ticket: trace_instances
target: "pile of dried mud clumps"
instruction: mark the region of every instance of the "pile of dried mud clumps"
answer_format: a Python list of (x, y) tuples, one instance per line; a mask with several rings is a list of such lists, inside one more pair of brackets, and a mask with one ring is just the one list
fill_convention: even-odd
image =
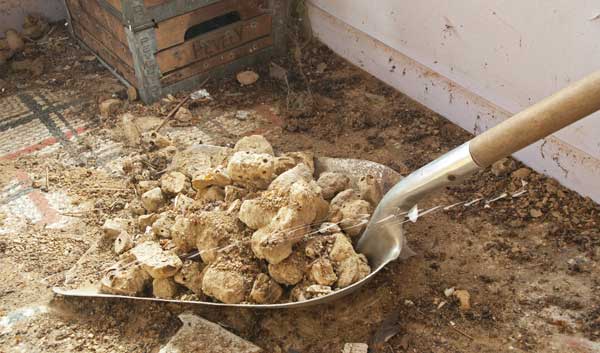
[[(120, 257), (106, 272), (101, 282), (101, 292), (134, 296), (152, 296), (165, 299), (216, 301), (227, 303), (250, 303), (267, 304), (306, 300), (328, 294), (357, 282), (371, 272), (365, 256), (356, 252), (353, 245), (363, 230), (374, 207), (381, 197), (380, 187), (374, 177), (368, 175), (353, 183), (348, 176), (338, 173), (324, 172), (315, 180), (314, 158), (310, 152), (297, 152), (275, 155), (272, 146), (264, 137), (258, 135), (241, 138), (234, 148), (196, 146), (179, 152), (165, 137), (154, 134), (141, 139), (146, 151), (124, 161), (124, 170), (135, 184), (140, 196), (138, 207), (131, 205), (137, 217), (129, 227), (139, 234), (133, 236), (115, 220), (106, 221), (104, 232), (114, 236), (114, 250)], [(166, 166), (167, 172), (158, 173), (156, 165)]]

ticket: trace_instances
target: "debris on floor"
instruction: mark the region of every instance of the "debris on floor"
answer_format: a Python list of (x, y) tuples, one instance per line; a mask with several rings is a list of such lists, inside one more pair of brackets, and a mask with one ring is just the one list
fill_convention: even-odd
[(346, 343), (343, 348), (342, 353), (368, 353), (368, 349), (369, 349), (368, 345), (364, 343)]
[(181, 327), (165, 346), (160, 349), (159, 353), (180, 353), (191, 352), (214, 353), (258, 353), (265, 352), (261, 348), (237, 336), (218, 325), (191, 313), (183, 313), (178, 316), (182, 323)]
[[(177, 150), (168, 137), (152, 132), (140, 134), (141, 138), (127, 138), (128, 142), (139, 141), (142, 150), (124, 160), (123, 168), (136, 189), (146, 213), (128, 220), (108, 219), (102, 227), (105, 235), (114, 242), (114, 250), (120, 259), (103, 274), (101, 291), (108, 294), (142, 295), (145, 287), (151, 286), (155, 297), (172, 299), (209, 297), (227, 304), (247, 303), (270, 304), (289, 301), (301, 301), (325, 295), (359, 281), (371, 272), (366, 257), (356, 252), (353, 248), (372, 211), (382, 197), (381, 185), (370, 175), (363, 176), (353, 184), (345, 174), (327, 172), (314, 180), (315, 166), (314, 156), (307, 152), (275, 153), (270, 143), (261, 135), (246, 136), (239, 140), (232, 149), (214, 147), (195, 150), (194, 154), (187, 149)], [(198, 266), (199, 275), (192, 281), (186, 279), (180, 272)]]

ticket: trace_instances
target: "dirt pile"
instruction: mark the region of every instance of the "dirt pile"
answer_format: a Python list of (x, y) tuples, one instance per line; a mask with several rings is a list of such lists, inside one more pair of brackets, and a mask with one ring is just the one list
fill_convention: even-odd
[(104, 273), (100, 288), (102, 292), (113, 294), (189, 300), (214, 300), (230, 304), (245, 303), (267, 304), (312, 299), (351, 285), (368, 275), (371, 271), (365, 256), (356, 252), (354, 246), (381, 196), (381, 187), (374, 177), (367, 175), (357, 181), (354, 187), (347, 176), (337, 173), (327, 172), (315, 178), (314, 156), (308, 152), (275, 153), (271, 145), (263, 136), (255, 135), (242, 138), (232, 147), (198, 146), (180, 150), (173, 145), (169, 138), (153, 131), (145, 132), (129, 125), (136, 123), (125, 116), (121, 123), (124, 131), (134, 132), (124, 137), (129, 141), (138, 141), (142, 151), (132, 155), (123, 162), (123, 168), (140, 197), (131, 206), (133, 218), (108, 220), (103, 227), (105, 237), (114, 242), (114, 251), (118, 256), (117, 262)]

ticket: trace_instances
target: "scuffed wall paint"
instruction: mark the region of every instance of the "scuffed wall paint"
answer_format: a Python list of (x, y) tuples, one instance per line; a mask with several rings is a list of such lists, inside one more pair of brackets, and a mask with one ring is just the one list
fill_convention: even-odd
[(0, 36), (3, 36), (4, 31), (9, 28), (13, 28), (20, 30), (25, 16), (31, 13), (40, 14), (52, 21), (57, 21), (66, 18), (66, 12), (62, 0), (0, 0), (0, 32), (1, 30)]

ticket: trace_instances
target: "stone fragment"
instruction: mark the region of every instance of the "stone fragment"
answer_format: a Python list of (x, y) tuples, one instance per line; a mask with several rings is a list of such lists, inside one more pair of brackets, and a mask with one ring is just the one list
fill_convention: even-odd
[(183, 216), (179, 215), (175, 217), (175, 221), (170, 230), (171, 238), (176, 247), (176, 252), (180, 254), (190, 253), (196, 246), (196, 235), (192, 224), (189, 219)]
[(300, 151), (298, 152), (291, 152), (285, 153), (281, 156), (284, 157), (289, 157), (293, 159), (296, 163), (297, 164), (305, 164), (308, 168), (310, 171), (311, 175), (313, 175), (315, 171), (314, 160), (314, 153), (310, 151)]
[(286, 285), (294, 285), (298, 283), (303, 279), (306, 267), (306, 259), (303, 252), (297, 252), (292, 254), (282, 261), (276, 264), (269, 264), (268, 268), (270, 276), (277, 282)]
[(117, 99), (109, 99), (104, 101), (99, 104), (100, 115), (104, 118), (108, 118), (117, 112), (120, 108), (122, 104), (121, 100)]
[(294, 183), (301, 181), (309, 182), (312, 181), (312, 174), (309, 168), (304, 164), (298, 164), (298, 165), (284, 172), (278, 176), (273, 180), (269, 186), (269, 190), (278, 190), (282, 192), (287, 192)]
[(174, 299), (178, 292), (178, 287), (176, 283), (170, 278), (164, 278), (162, 279), (153, 279), (152, 286), (153, 296), (157, 298), (166, 299)]
[(171, 229), (174, 224), (174, 214), (171, 212), (162, 212), (158, 217), (152, 225), (152, 230), (154, 234), (158, 237), (163, 238), (171, 238)]
[(262, 273), (257, 276), (254, 282), (250, 295), (250, 298), (255, 302), (261, 304), (269, 304), (276, 303), (280, 299), (283, 294), (283, 290), (281, 286), (266, 274)]
[(154, 213), (149, 213), (151, 214), (140, 215), (138, 218), (138, 226), (141, 231), (144, 232), (146, 231), (147, 227), (151, 227), (154, 222), (158, 219), (158, 215)]
[(202, 282), (202, 291), (206, 294), (224, 303), (231, 304), (236, 304), (244, 301), (247, 293), (247, 288), (245, 279), (243, 275), (237, 271), (226, 269), (222, 269), (217, 266), (209, 265), (204, 274)]
[(259, 199), (252, 199), (250, 200), (245, 200), (241, 205), (240, 211), (238, 216), (240, 220), (250, 228), (255, 230), (262, 228), (271, 223), (277, 212), (274, 208), (268, 206), (263, 200)]
[(368, 174), (363, 176), (358, 180), (357, 185), (359, 189), (360, 195), (362, 199), (367, 201), (374, 207), (378, 205), (381, 200), (383, 196), (383, 192), (381, 186), (376, 178), (372, 174)]
[(468, 311), (471, 307), (470, 302), (470, 293), (466, 290), (456, 290), (453, 292), (453, 296), (454, 296), (459, 300), (460, 306), (460, 310), (464, 311)]
[(12, 53), (19, 53), (23, 51), (25, 46), (25, 44), (22, 37), (21, 36), (16, 30), (12, 29), (9, 29), (5, 31), (5, 36), (8, 47)]
[(198, 191), (195, 197), (200, 204), (204, 204), (219, 201), (223, 201), (225, 198), (225, 194), (224, 189), (218, 186), (211, 186), (209, 187)]
[(337, 266), (336, 273), (338, 278), (337, 283), (337, 288), (344, 288), (359, 281), (365, 277), (370, 274), (370, 268), (368, 265), (366, 258), (362, 255), (355, 255), (342, 260)]
[(138, 193), (143, 194), (150, 190), (154, 189), (161, 186), (161, 185), (160, 181), (154, 180), (143, 180), (138, 183)]
[(337, 276), (333, 268), (332, 264), (329, 260), (325, 258), (321, 258), (313, 263), (311, 267), (310, 274), (312, 280), (321, 285), (330, 286), (334, 284), (337, 280)]
[(513, 172), (512, 171), (511, 177), (515, 179), (527, 179), (532, 172), (532, 170), (528, 168), (524, 167), (518, 169)]
[(261, 348), (229, 332), (219, 325), (208, 321), (191, 313), (183, 313), (178, 316), (183, 324), (179, 330), (169, 341), (166, 345), (159, 350), (159, 353), (182, 353), (186, 352), (211, 353), (260, 353), (264, 352)]
[(198, 295), (202, 295), (202, 283), (203, 277), (202, 266), (197, 262), (189, 260), (185, 260), (180, 270), (174, 277), (174, 281), (179, 284), (189, 289), (193, 292)]
[(185, 190), (188, 184), (186, 176), (182, 173), (175, 171), (164, 174), (161, 178), (160, 183), (162, 191), (167, 194), (173, 195), (177, 195)]
[(144, 193), (141, 198), (143, 206), (146, 210), (150, 212), (154, 212), (160, 209), (165, 204), (165, 200), (161, 188), (157, 187)]
[(273, 178), (274, 173), (273, 156), (266, 154), (258, 154), (247, 152), (236, 152), (230, 159), (227, 168), (227, 172), (233, 181), (254, 186), (265, 189), (269, 185)]
[(216, 166), (218, 167), (208, 169), (196, 175), (192, 179), (192, 186), (195, 190), (199, 191), (211, 186), (215, 186), (224, 187), (229, 185), (233, 182), (225, 170), (222, 166)]
[(498, 177), (502, 177), (507, 175), (513, 171), (516, 167), (516, 165), (515, 161), (510, 158), (507, 157), (500, 160), (492, 164), (491, 169), (492, 173), (496, 176)]
[(341, 209), (342, 218), (339, 224), (345, 233), (352, 237), (360, 235), (366, 227), (372, 211), (371, 204), (364, 200), (355, 200), (344, 204)]
[(156, 279), (166, 278), (174, 276), (181, 267), (182, 266), (182, 262), (177, 255), (169, 251), (164, 251), (157, 242), (147, 241), (138, 245), (131, 250), (137, 261), (140, 262), (144, 270)]
[(347, 189), (350, 185), (350, 178), (347, 176), (340, 173), (330, 172), (325, 172), (320, 175), (317, 182), (322, 191), (323, 199), (330, 200), (336, 195), (340, 192)]
[(274, 157), (274, 152), (272, 147), (270, 143), (261, 135), (252, 135), (244, 137), (237, 142), (234, 147), (234, 152), (241, 152), (239, 151), (261, 154), (268, 154)]
[(346, 343), (343, 348), (342, 353), (368, 353), (368, 345), (364, 343)]
[(237, 81), (243, 86), (251, 85), (255, 83), (259, 79), (259, 75), (256, 72), (247, 70), (249, 71), (244, 71), (240, 72), (236, 75)]
[(228, 185), (224, 187), (225, 193), (225, 202), (230, 203), (236, 200), (240, 200), (244, 198), (248, 194), (248, 190), (243, 188), (231, 185)]
[(175, 115), (175, 119), (180, 122), (189, 122), (193, 119), (193, 115), (192, 114), (187, 108), (181, 107), (181, 109), (180, 107)]
[(142, 135), (141, 129), (136, 124), (134, 116), (129, 113), (125, 113), (127, 114), (122, 115), (120, 121), (120, 127), (122, 132), (125, 139), (126, 144), (130, 146), (137, 146), (141, 143)]
[(129, 250), (133, 247), (134, 244), (133, 239), (126, 231), (124, 231), (119, 234), (115, 240), (114, 245), (114, 250), (116, 254), (121, 254)]
[(140, 264), (135, 263), (135, 259), (131, 257), (128, 257), (117, 263), (107, 270), (100, 283), (100, 292), (119, 295), (134, 296), (142, 293), (151, 278), (148, 273), (144, 270)]
[(102, 229), (105, 235), (109, 239), (115, 239), (118, 235), (127, 230), (127, 220), (118, 218), (113, 219), (108, 219), (103, 223)]

